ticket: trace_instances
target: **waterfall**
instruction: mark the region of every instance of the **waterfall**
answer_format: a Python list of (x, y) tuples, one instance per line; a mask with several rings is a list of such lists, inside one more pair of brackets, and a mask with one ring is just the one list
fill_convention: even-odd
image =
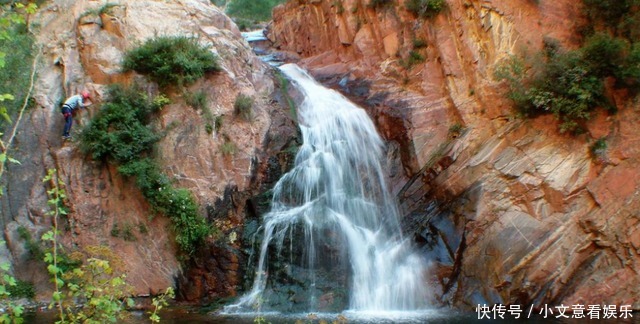
[(414, 254), (401, 234), (396, 203), (385, 184), (385, 175), (381, 166), (383, 142), (366, 112), (335, 91), (322, 86), (296, 65), (286, 64), (279, 68), (291, 80), (305, 97), (297, 112), (303, 141), (296, 156), (293, 169), (282, 177), (274, 187), (271, 210), (263, 217), (262, 240), (253, 287), (236, 305), (227, 306), (226, 311), (343, 311), (407, 311), (427, 308), (428, 292), (425, 275), (425, 265), (421, 258)]

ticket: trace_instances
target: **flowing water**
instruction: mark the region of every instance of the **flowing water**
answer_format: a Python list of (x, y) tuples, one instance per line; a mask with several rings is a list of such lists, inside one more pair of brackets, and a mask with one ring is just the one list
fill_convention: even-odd
[(385, 185), (385, 174), (381, 165), (383, 143), (371, 120), (364, 111), (337, 92), (322, 86), (296, 65), (288, 64), (279, 67), (305, 97), (298, 110), (298, 116), (303, 142), (297, 153), (293, 169), (282, 177), (274, 188), (271, 211), (263, 217), (262, 241), (253, 287), (237, 304), (226, 307), (225, 312), (278, 311), (283, 312), (344, 311), (371, 313), (421, 310), (427, 308), (429, 293), (425, 278), (426, 265), (421, 258), (414, 254), (400, 232), (396, 203)]

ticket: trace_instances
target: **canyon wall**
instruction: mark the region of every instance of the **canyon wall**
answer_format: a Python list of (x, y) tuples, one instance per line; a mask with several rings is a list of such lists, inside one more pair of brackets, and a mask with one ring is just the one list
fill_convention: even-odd
[[(388, 142), (388, 154), (392, 187), (398, 196), (404, 216), (403, 223), (423, 252), (433, 261), (430, 285), (441, 297), (441, 303), (469, 309), (483, 303), (522, 304), (526, 305), (625, 304), (640, 309), (640, 213), (638, 160), (640, 135), (633, 130), (640, 118), (638, 99), (628, 98), (623, 91), (608, 91), (618, 110), (614, 115), (597, 109), (585, 126), (586, 132), (577, 136), (558, 132), (558, 121), (551, 115), (522, 120), (506, 97), (507, 85), (494, 79), (493, 71), (512, 54), (532, 63), (542, 50), (544, 38), (557, 40), (564, 48), (575, 48), (581, 40), (576, 30), (584, 21), (580, 2), (565, 0), (550, 1), (446, 0), (446, 10), (428, 19), (418, 18), (406, 10), (402, 0), (374, 8), (367, 0), (300, 0), (277, 7), (267, 35), (281, 56), (297, 61), (321, 81), (341, 91), (365, 107)], [(606, 152), (594, 155), (589, 149), (598, 138), (606, 140)]]
[[(13, 264), (13, 272), (18, 279), (35, 283), (37, 299), (48, 299), (52, 288), (43, 261), (34, 259), (19, 229), (25, 228), (35, 242), (51, 227), (46, 191), (50, 188), (42, 180), (48, 169), (56, 169), (67, 193), (66, 205), (69, 211), (67, 219), (61, 219), (61, 242), (69, 253), (96, 245), (106, 246), (123, 260), (128, 277), (136, 295), (154, 294), (180, 282), (180, 295), (183, 299), (203, 301), (234, 295), (242, 280), (241, 226), (247, 209), (246, 200), (273, 181), (271, 171), (278, 172), (279, 154), (296, 135), (295, 125), (284, 108), (271, 96), (274, 90), (270, 67), (257, 58), (232, 21), (207, 0), (152, 1), (148, 0), (99, 2), (95, 1), (56, 0), (47, 2), (30, 21), (37, 40), (37, 72), (32, 97), (36, 103), (20, 121), (10, 154), (22, 164), (10, 166), (3, 178), (6, 194), (2, 196), (1, 219), (8, 246), (3, 256)], [(116, 166), (92, 159), (78, 149), (78, 133), (101, 108), (107, 86), (114, 83), (137, 84), (152, 97), (159, 94), (158, 86), (132, 72), (122, 73), (121, 63), (124, 53), (150, 38), (165, 35), (183, 35), (195, 38), (218, 56), (222, 71), (209, 74), (183, 90), (177, 87), (163, 90), (172, 102), (163, 108), (154, 127), (165, 133), (155, 152), (163, 171), (177, 187), (188, 188), (201, 207), (201, 213), (217, 231), (190, 261), (179, 261), (173, 232), (168, 217), (154, 214), (133, 181), (118, 174)], [(94, 105), (76, 113), (71, 141), (63, 142), (61, 138), (64, 121), (60, 111), (64, 99), (85, 89), (91, 92)], [(221, 126), (213, 132), (207, 132), (204, 112), (186, 105), (184, 93), (205, 91), (210, 112), (222, 119)], [(254, 98), (253, 121), (246, 121), (234, 115), (234, 101), (240, 93)], [(236, 152), (223, 155), (221, 147), (230, 141)]]

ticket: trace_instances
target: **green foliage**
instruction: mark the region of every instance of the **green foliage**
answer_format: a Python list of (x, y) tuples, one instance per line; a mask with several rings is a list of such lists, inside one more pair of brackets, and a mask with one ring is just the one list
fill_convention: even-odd
[(15, 285), (7, 287), (7, 292), (9, 292), (12, 298), (24, 298), (33, 299), (35, 296), (35, 288), (33, 283), (28, 281), (16, 280)]
[(423, 63), (426, 59), (424, 56), (417, 51), (413, 50), (409, 52), (409, 56), (405, 59), (401, 59), (399, 62), (400, 65), (406, 69), (410, 69), (414, 66), (418, 64)]
[(165, 307), (169, 305), (167, 299), (171, 299), (175, 298), (175, 294), (173, 288), (169, 287), (165, 292), (157, 296), (152, 299), (153, 312), (149, 312), (150, 316), (149, 318), (152, 323), (160, 323), (160, 317), (158, 313)]
[(590, 21), (590, 25), (598, 27), (600, 25), (604, 27), (610, 32), (614, 33), (617, 36), (621, 36), (631, 40), (637, 39), (640, 29), (638, 25), (640, 16), (640, 0), (583, 0), (585, 12)]
[(160, 94), (153, 99), (151, 106), (153, 111), (158, 111), (162, 109), (165, 106), (171, 103), (171, 101), (168, 97), (163, 94)]
[(390, 6), (394, 3), (394, 0), (370, 0), (369, 3), (369, 7), (375, 8), (379, 8), (383, 7)]
[(226, 5), (227, 1), (228, 0), (210, 0), (211, 3), (218, 7), (222, 7)]
[(281, 93), (287, 104), (289, 108), (289, 112), (291, 117), (294, 121), (297, 121), (297, 112), (295, 104), (288, 91), (289, 84), (289, 80), (279, 71), (277, 71), (276, 76), (276, 80), (279, 86)]
[(454, 138), (455, 138), (461, 135), (461, 134), (464, 129), (463, 125), (459, 123), (456, 123), (451, 126), (450, 126), (448, 131), (449, 135), (449, 137)]
[(418, 49), (422, 48), (427, 47), (427, 43), (425, 40), (418, 38), (414, 38), (412, 42), (413, 43), (413, 47), (414, 49)]
[(580, 51), (575, 51), (566, 53), (560, 53), (548, 58), (541, 71), (528, 79), (522, 61), (512, 58), (496, 69), (495, 74), (498, 80), (507, 80), (510, 87), (508, 97), (513, 100), (517, 109), (525, 116), (530, 117), (546, 113), (552, 113), (561, 121), (560, 128), (561, 132), (578, 130), (581, 122), (589, 118), (591, 110), (598, 106), (607, 106), (607, 101), (604, 95), (604, 86), (601, 78), (593, 73), (588, 62), (584, 60)]
[(231, 141), (229, 140), (227, 140), (221, 145), (220, 150), (222, 153), (222, 154), (226, 156), (233, 155), (236, 153), (237, 149), (236, 145)]
[(340, 15), (344, 13), (345, 9), (342, 3), (342, 0), (334, 0), (332, 4), (332, 6), (337, 7), (336, 11), (338, 15)]
[(446, 6), (446, 0), (407, 0), (405, 4), (406, 9), (421, 18), (430, 18), (435, 16), (439, 14)]
[(626, 57), (622, 77), (625, 81), (625, 83), (631, 86), (636, 86), (635, 88), (637, 89), (637, 85), (640, 81), (640, 42), (637, 42), (631, 47), (629, 55)]
[(216, 132), (220, 131), (221, 127), (222, 129), (223, 121), (223, 116), (219, 115), (215, 117), (213, 125)]
[(278, 5), (285, 2), (285, 0), (262, 0), (258, 1), (254, 0), (230, 0), (227, 4), (226, 12), (230, 17), (248, 19), (259, 22), (265, 22), (271, 20), (271, 13), (273, 8)]
[(606, 137), (601, 137), (590, 146), (590, 152), (593, 158), (600, 158), (604, 157), (606, 153), (607, 147)]
[(118, 238), (121, 238), (126, 241), (132, 242), (137, 240), (137, 239), (133, 233), (133, 228), (131, 224), (127, 223), (123, 224), (121, 229), (119, 224), (115, 222), (111, 230), (111, 236)]
[(217, 57), (205, 47), (199, 45), (196, 39), (183, 36), (169, 37), (168, 35), (150, 39), (139, 47), (126, 53), (123, 62), (123, 67), (125, 71), (133, 70), (140, 73), (148, 76), (162, 87), (173, 85), (184, 86), (192, 83), (198, 79), (204, 76), (206, 72), (220, 71), (220, 69)]
[(140, 158), (148, 153), (154, 145), (161, 137), (149, 126), (151, 114), (159, 108), (135, 87), (125, 88), (116, 85), (109, 88), (108, 98), (94, 119), (82, 130), (80, 138), (80, 147), (83, 152), (90, 153), (94, 159), (101, 160), (111, 159), (118, 163), (123, 164)]
[(25, 248), (28, 252), (31, 258), (38, 260), (41, 260), (43, 256), (43, 252), (39, 243), (33, 240), (30, 233), (24, 226), (20, 226), (17, 230), (19, 237), (24, 240)]
[[(133, 300), (127, 297), (131, 295), (132, 289), (125, 281), (126, 275), (120, 273), (124, 266), (123, 262), (113, 253), (109, 247), (88, 247), (84, 253), (77, 252), (70, 257), (73, 261), (66, 264), (75, 266), (65, 269), (59, 261), (62, 251), (62, 247), (58, 241), (58, 218), (61, 213), (59, 206), (66, 198), (64, 184), (57, 176), (57, 171), (50, 169), (42, 181), (49, 184), (51, 188), (47, 192), (49, 198), (48, 203), (50, 210), (47, 214), (52, 218), (52, 229), (41, 236), (44, 242), (48, 242), (51, 246), (50, 250), (45, 253), (44, 260), (55, 287), (49, 308), (56, 307), (60, 323), (97, 323), (116, 322), (123, 319), (126, 315), (125, 308), (133, 305)], [(79, 301), (81, 307), (76, 307)]]
[(211, 229), (204, 218), (198, 213), (198, 206), (195, 200), (189, 191), (184, 189), (176, 189), (170, 182), (160, 171), (157, 165), (150, 159), (146, 158), (130, 162), (118, 168), (119, 172), (126, 176), (134, 176), (136, 180), (136, 184), (155, 211), (165, 215), (172, 220), (173, 227), (176, 232), (176, 240), (182, 251), (189, 255), (193, 255), (198, 247), (206, 238), (211, 233)]
[(88, 10), (81, 14), (79, 18), (82, 18), (86, 16), (93, 15), (97, 15), (97, 16), (110, 13), (112, 8), (113, 8), (119, 5), (112, 3), (107, 3), (102, 6), (96, 9), (92, 9)]
[(138, 222), (138, 230), (140, 234), (148, 234), (148, 229), (146, 225), (144, 223), (140, 222), (139, 224)]
[(633, 89), (640, 79), (640, 51), (637, 44), (630, 46), (625, 40), (613, 37), (605, 33), (597, 33), (587, 39), (582, 48), (564, 53), (553, 40), (545, 39), (545, 62), (537, 69), (526, 73), (524, 63), (519, 59), (512, 57), (496, 68), (495, 75), (498, 80), (506, 80), (509, 85), (508, 97), (513, 100), (516, 107), (524, 116), (535, 116), (539, 114), (552, 113), (561, 121), (560, 131), (578, 131), (585, 120), (589, 119), (591, 111), (597, 107), (614, 108), (605, 95), (604, 79), (608, 77), (616, 78), (616, 85)]
[[(9, 299), (13, 296), (12, 290), (18, 286), (18, 282), (10, 273), (11, 265), (7, 262), (0, 264), (0, 300), (6, 307), (0, 316), (0, 323), (23, 323), (22, 315), (24, 311), (23, 306), (15, 304), (14, 302)], [(0, 241), (0, 245), (4, 245), (5, 241)]]
[(190, 106), (197, 110), (204, 110), (207, 106), (207, 96), (206, 92), (202, 91), (197, 91), (199, 92), (191, 93), (186, 93), (185, 98), (186, 103)]
[(586, 40), (582, 48), (582, 57), (588, 68), (592, 74), (600, 78), (610, 76), (618, 77), (622, 75), (625, 61), (625, 52), (628, 46), (624, 40), (612, 37), (608, 34), (602, 33), (597, 33)]
[[(133, 292), (132, 287), (125, 282), (126, 274), (124, 274), (124, 263), (108, 246), (89, 246), (84, 253), (76, 253), (75, 257), (82, 261), (82, 265), (70, 271), (62, 273), (62, 279), (65, 285), (66, 294), (62, 294), (60, 303), (66, 306), (65, 311), (70, 323), (114, 323), (128, 318), (127, 307), (132, 307), (134, 303), (130, 296)], [(77, 308), (76, 301), (80, 301), (81, 308)]]
[[(0, 41), (0, 53), (7, 53), (6, 56), (2, 55), (3, 66), (0, 70), (0, 88), (4, 94), (0, 95), (0, 114), (4, 120), (9, 123), (16, 116), (24, 101), (25, 97), (28, 94), (31, 74), (31, 65), (35, 52), (33, 48), (34, 42), (33, 36), (29, 34), (23, 29), (16, 27), (8, 29), (8, 39)], [(3, 128), (4, 127), (0, 127), (0, 132)]]
[[(134, 87), (128, 88), (113, 86), (109, 91), (107, 100), (97, 115), (82, 132), (80, 146), (83, 151), (91, 154), (93, 158), (110, 161), (120, 165), (118, 171), (125, 176), (135, 177), (136, 184), (155, 211), (165, 215), (171, 219), (176, 233), (176, 240), (185, 254), (192, 255), (195, 251), (197, 246), (203, 242), (210, 232), (210, 228), (199, 214), (195, 200), (188, 191), (174, 188), (167, 177), (162, 174), (158, 166), (149, 158), (155, 143), (162, 137), (150, 127), (152, 114), (161, 107), (156, 100), (150, 100), (139, 90)], [(114, 227), (116, 236), (131, 240), (135, 237), (131, 231), (127, 232)]]
[(241, 94), (236, 97), (234, 104), (234, 114), (243, 118), (244, 120), (249, 121), (253, 118), (253, 111), (252, 113), (254, 101), (252, 97), (242, 94)]

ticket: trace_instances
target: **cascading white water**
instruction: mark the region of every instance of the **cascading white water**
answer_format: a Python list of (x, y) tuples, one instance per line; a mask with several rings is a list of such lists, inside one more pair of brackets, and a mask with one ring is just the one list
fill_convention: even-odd
[[(346, 286), (346, 308), (356, 311), (401, 311), (422, 309), (427, 306), (428, 291), (424, 277), (425, 265), (409, 248), (400, 233), (396, 203), (387, 190), (381, 163), (383, 143), (370, 119), (365, 112), (337, 92), (323, 87), (296, 65), (288, 64), (280, 68), (304, 95), (304, 100), (298, 110), (298, 115), (303, 142), (296, 156), (294, 168), (280, 179), (273, 190), (272, 209), (263, 219), (263, 235), (256, 275), (252, 290), (235, 305), (227, 307), (228, 311), (251, 310), (269, 303), (267, 292), (276, 289), (268, 286), (298, 282), (304, 286), (304, 292), (291, 297), (285, 301), (302, 303), (308, 312), (320, 310), (334, 294), (330, 291), (331, 282), (336, 286)], [(276, 272), (287, 273), (287, 279), (269, 279)], [(269, 268), (268, 262), (277, 262), (278, 271)], [(294, 288), (286, 288), (290, 295), (296, 294)]]

